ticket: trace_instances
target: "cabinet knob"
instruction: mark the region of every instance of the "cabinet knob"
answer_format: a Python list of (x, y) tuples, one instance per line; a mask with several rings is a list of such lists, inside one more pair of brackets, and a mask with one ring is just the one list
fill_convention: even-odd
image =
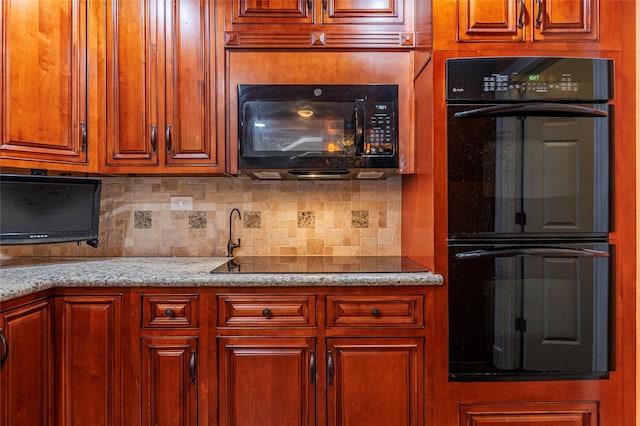
[(172, 309), (168, 308), (164, 311), (165, 318), (166, 317), (174, 317), (175, 315), (174, 311)]
[(271, 318), (272, 314), (272, 311), (270, 309), (266, 308), (262, 311), (262, 315), (266, 318)]
[(371, 311), (371, 314), (372, 316), (377, 318), (378, 317), (382, 314), (381, 313), (379, 309), (374, 307)]

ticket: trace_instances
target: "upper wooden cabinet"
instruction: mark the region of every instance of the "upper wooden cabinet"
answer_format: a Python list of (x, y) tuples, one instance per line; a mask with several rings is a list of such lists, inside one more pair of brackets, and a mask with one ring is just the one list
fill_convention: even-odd
[(249, 0), (230, 0), (224, 2), (225, 48), (254, 48), (267, 47), (290, 48), (341, 48), (345, 47), (364, 48), (410, 48), (414, 46), (413, 23), (413, 0), (289, 0), (271, 1)]
[(90, 94), (97, 86), (95, 68), (89, 66), (89, 61), (95, 54), (89, 34), (89, 27), (93, 24), (90, 9), (96, 6), (81, 0), (39, 1), (7, 0), (0, 3), (0, 37), (2, 45), (0, 60), (0, 96), (2, 103), (0, 110), (0, 166), (12, 167), (87, 170), (89, 145), (96, 145), (96, 122), (89, 116), (88, 107)]
[(597, 41), (599, 37), (599, 0), (458, 0), (458, 42), (518, 42), (531, 41), (535, 42), (546, 41)]
[(106, 57), (107, 79), (106, 104), (106, 143), (102, 151), (101, 169), (106, 172), (127, 173), (218, 173), (224, 171), (223, 150), (216, 143), (216, 94), (214, 2), (194, 0), (182, 0), (173, 2), (132, 0), (112, 0), (107, 8), (106, 19)]

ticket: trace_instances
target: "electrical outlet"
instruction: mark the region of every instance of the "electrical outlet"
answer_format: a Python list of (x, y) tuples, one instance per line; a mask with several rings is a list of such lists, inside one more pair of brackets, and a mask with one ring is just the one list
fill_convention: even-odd
[(170, 197), (170, 210), (178, 210), (189, 211), (193, 210), (193, 200), (191, 196), (183, 197), (176, 197)]

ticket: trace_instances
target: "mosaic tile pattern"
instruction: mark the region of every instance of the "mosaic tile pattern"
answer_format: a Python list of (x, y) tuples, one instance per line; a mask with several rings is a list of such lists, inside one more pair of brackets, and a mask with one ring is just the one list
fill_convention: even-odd
[[(242, 220), (233, 219), (233, 239), (241, 238), (242, 246), (234, 252), (238, 255), (400, 255), (401, 195), (401, 179), (396, 177), (382, 181), (315, 181), (303, 182), (291, 181), (277, 182), (228, 177), (103, 177), (99, 243), (98, 249), (72, 243), (0, 247), (0, 256), (226, 256), (230, 210), (237, 207), (242, 215)], [(171, 196), (192, 196), (194, 205), (194, 211), (170, 211)]]

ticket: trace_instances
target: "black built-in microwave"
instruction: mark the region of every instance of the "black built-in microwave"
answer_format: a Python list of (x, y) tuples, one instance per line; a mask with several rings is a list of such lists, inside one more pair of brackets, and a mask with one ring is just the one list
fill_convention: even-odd
[(384, 178), (396, 172), (398, 165), (398, 85), (238, 85), (238, 133), (239, 137), (238, 168), (241, 173), (260, 179), (305, 179), (313, 178), (336, 179), (375, 179)]

